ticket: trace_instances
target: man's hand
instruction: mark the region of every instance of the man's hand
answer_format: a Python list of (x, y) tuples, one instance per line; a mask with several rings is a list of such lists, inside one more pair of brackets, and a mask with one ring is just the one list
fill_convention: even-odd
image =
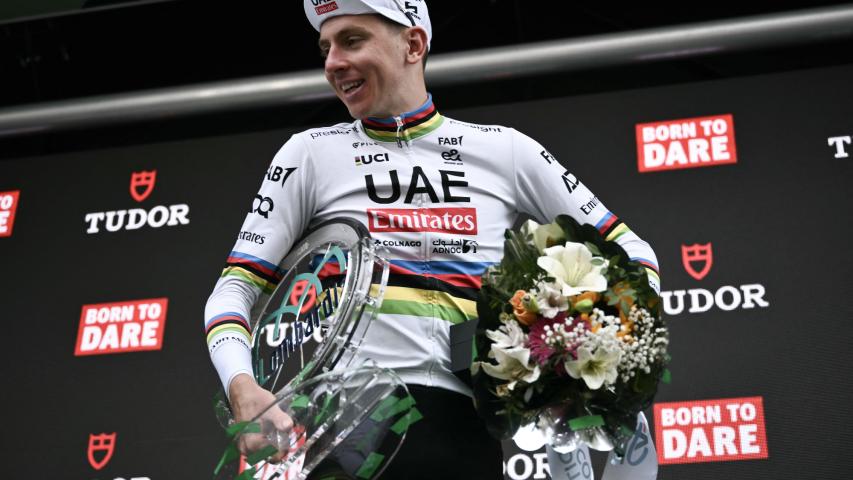
[[(269, 458), (270, 463), (276, 463), (281, 461), (284, 453), (288, 450), (290, 434), (293, 424), (291, 417), (284, 412), (277, 405), (267, 409), (259, 420), (262, 430), (262, 434), (242, 434), (238, 446), (242, 454), (249, 454), (255, 452), (271, 444), (279, 448), (279, 453)], [(249, 421), (275, 402), (275, 396), (270, 392), (260, 387), (249, 374), (240, 374), (233, 379), (229, 387), (229, 397), (236, 422)], [(280, 440), (277, 442), (270, 442), (265, 435), (273, 429), (278, 433), (275, 437)]]

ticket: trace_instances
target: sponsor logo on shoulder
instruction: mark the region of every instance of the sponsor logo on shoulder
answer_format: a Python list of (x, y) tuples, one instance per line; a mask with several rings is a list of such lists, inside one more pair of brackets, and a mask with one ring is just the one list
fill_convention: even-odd
[(280, 183), (282, 188), (284, 187), (285, 183), (293, 172), (298, 168), (296, 167), (292, 167), (270, 166), (267, 171), (265, 177), (266, 180), (276, 183)]
[[(576, 176), (575, 176), (566, 169), (562, 175), (564, 184), (569, 194), (574, 192), (580, 183)], [(543, 149), (540, 153), (540, 156), (545, 160), (548, 165), (554, 164), (559, 165), (555, 157), (549, 152)], [(584, 212), (588, 215), (590, 213)], [(593, 200), (597, 201), (597, 198)]]
[(273, 200), (269, 197), (265, 197), (257, 194), (253, 200), (252, 206), (249, 211), (251, 213), (255, 213), (262, 216), (267, 219), (269, 218), (269, 213), (274, 210), (274, 204)]
[(638, 153), (638, 167), (640, 172), (648, 172), (730, 164), (737, 163), (733, 116), (729, 114), (638, 124), (635, 128)]
[(340, 129), (320, 130), (309, 133), (312, 140), (316, 139), (320, 137), (340, 135), (345, 135), (351, 133), (352, 129), (349, 128), (345, 129)]
[(241, 231), (238, 236), (238, 239), (252, 242), (261, 245), (265, 244), (265, 236), (260, 235), (249, 231)]
[[(136, 230), (144, 227), (157, 228), (168, 226), (186, 225), (190, 223), (188, 216), (190, 208), (187, 204), (176, 204), (168, 206), (158, 205), (148, 210), (141, 208), (125, 209), (112, 211), (85, 213), (84, 222), (88, 225), (86, 234), (95, 234), (101, 232), (102, 225), (109, 232), (115, 232), (123, 230)], [(154, 189), (156, 181), (156, 169), (152, 171), (132, 172), (129, 191), (132, 198), (136, 201), (141, 203), (149, 197)]]
[(450, 123), (467, 127), (485, 133), (498, 133), (502, 132), (502, 128), (494, 126), (486, 126), (474, 124), (463, 122), (456, 120), (450, 119)]
[(0, 237), (10, 237), (12, 233), (20, 191), (9, 191), (5, 192), (0, 192)]

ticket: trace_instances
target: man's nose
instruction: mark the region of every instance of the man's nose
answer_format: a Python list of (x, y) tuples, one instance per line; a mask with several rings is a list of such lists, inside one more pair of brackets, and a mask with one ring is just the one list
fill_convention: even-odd
[(324, 65), (325, 71), (328, 74), (333, 74), (334, 72), (346, 69), (349, 65), (345, 55), (342, 54), (341, 50), (333, 46), (329, 50), (326, 57)]

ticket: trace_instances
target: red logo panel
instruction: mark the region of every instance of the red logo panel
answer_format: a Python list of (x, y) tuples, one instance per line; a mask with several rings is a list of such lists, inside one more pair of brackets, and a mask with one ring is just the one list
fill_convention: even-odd
[(477, 235), (477, 214), (475, 208), (425, 208), (423, 209), (368, 209), (368, 227), (371, 232), (431, 232), (467, 235)]
[(638, 155), (638, 167), (640, 172), (648, 172), (730, 164), (737, 163), (733, 116), (728, 114), (715, 116), (701, 117), (640, 124), (635, 125)]
[(161, 350), (166, 317), (168, 298), (163, 298), (88, 305), (83, 305), (74, 356), (157, 350)]
[[(704, 244), (694, 244), (689, 246), (681, 245), (682, 257), (682, 263), (687, 273), (697, 280), (701, 280), (709, 273), (713, 263), (713, 256), (712, 243)], [(699, 262), (702, 266), (698, 270), (693, 266), (694, 262)]]
[(324, 5), (320, 5), (315, 7), (315, 12), (316, 10), (317, 15), (322, 15), (338, 9), (336, 2), (332, 1), (332, 2)]
[(130, 193), (133, 199), (138, 202), (142, 202), (150, 195), (154, 188), (156, 181), (156, 170), (150, 171), (132, 172), (130, 184)]
[(0, 237), (7, 237), (11, 236), (15, 217), (16, 208), (18, 203), (19, 191), (9, 191), (7, 192), (0, 192)]
[[(116, 433), (107, 434), (103, 433), (98, 435), (90, 434), (87, 455), (88, 460), (91, 466), (96, 470), (101, 470), (110, 460), (114, 452)], [(101, 457), (99, 460), (95, 457)]]
[(656, 403), (654, 407), (656, 441), (659, 464), (701, 463), (705, 462), (762, 459), (768, 458), (768, 453), (762, 397), (738, 398), (665, 403)]

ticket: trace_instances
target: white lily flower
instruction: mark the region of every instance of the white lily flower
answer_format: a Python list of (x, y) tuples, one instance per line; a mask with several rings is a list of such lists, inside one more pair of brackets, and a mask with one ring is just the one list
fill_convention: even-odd
[(534, 244), (540, 253), (544, 253), (545, 249), (550, 245), (555, 245), (565, 241), (565, 234), (562, 228), (556, 223), (552, 223), (541, 225), (533, 220), (528, 220), (521, 226), (521, 232), (526, 236), (532, 236)]
[(569, 303), (567, 297), (562, 294), (561, 290), (556, 284), (552, 283), (540, 282), (537, 286), (536, 302), (540, 314), (547, 318), (554, 318), (559, 312), (568, 310)]
[(594, 354), (588, 346), (581, 346), (577, 351), (578, 356), (577, 360), (567, 360), (564, 365), (570, 376), (575, 379), (582, 378), (587, 385), (592, 390), (597, 390), (604, 384), (611, 384), (615, 382), (617, 378), (617, 367), (621, 357), (621, 350), (600, 345), (596, 348)]
[(494, 365), (484, 362), (480, 362), (480, 367), (489, 375), (497, 379), (509, 380), (509, 383), (505, 385), (508, 390), (513, 390), (519, 380), (529, 383), (535, 382), (539, 378), (540, 372), (539, 366), (534, 362), (530, 362), (530, 350), (523, 347), (519, 347), (506, 349), (496, 348), (493, 344), (490, 354), (498, 363), (498, 365)]
[(523, 381), (531, 383), (537, 380), (540, 374), (539, 366), (530, 360), (530, 350), (523, 346), (526, 340), (526, 336), (517, 322), (513, 320), (503, 325), (497, 330), (487, 330), (486, 335), (493, 340), (489, 356), (497, 361), (497, 366), (487, 362), (477, 362), (477, 368), (482, 368), (489, 376), (510, 381), (504, 386), (505, 390), (512, 390), (518, 381)]
[(496, 348), (501, 349), (509, 349), (523, 346), (526, 340), (526, 336), (522, 329), (516, 320), (509, 320), (497, 330), (486, 330), (486, 335), (493, 341), (492, 350)]
[(594, 257), (585, 244), (568, 242), (563, 246), (556, 246), (544, 249), (545, 256), (537, 258), (537, 265), (548, 273), (562, 290), (564, 296), (576, 295), (588, 291), (599, 292), (607, 290), (607, 280), (603, 274), (607, 267), (607, 261), (600, 257)]

